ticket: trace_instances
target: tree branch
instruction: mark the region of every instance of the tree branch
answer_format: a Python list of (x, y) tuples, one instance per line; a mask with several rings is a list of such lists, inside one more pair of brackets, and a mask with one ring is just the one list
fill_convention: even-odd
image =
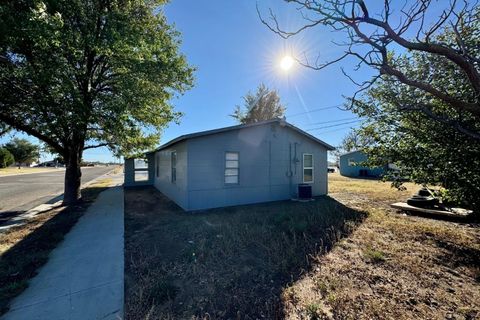
[(31, 127), (17, 121), (13, 118), (6, 115), (0, 113), (0, 121), (2, 121), (18, 130), (22, 131), (39, 139), (43, 141), (48, 144), (61, 154), (65, 154), (65, 148), (53, 139), (50, 137), (43, 134)]
[(432, 111), (430, 107), (418, 105), (414, 106), (406, 106), (398, 104), (398, 109), (402, 111), (419, 111), (426, 115), (430, 118), (441, 123), (446, 124), (458, 131), (476, 140), (480, 140), (480, 133), (464, 127), (461, 122), (437, 114)]
[(112, 144), (108, 143), (100, 143), (102, 144), (92, 145), (84, 146), (83, 149), (84, 150), (97, 148), (106, 146), (110, 146)]

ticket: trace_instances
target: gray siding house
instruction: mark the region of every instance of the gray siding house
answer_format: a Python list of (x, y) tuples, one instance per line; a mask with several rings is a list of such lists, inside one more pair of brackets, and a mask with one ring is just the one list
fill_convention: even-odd
[[(327, 194), (327, 151), (335, 148), (284, 121), (275, 119), (247, 125), (240, 125), (181, 136), (161, 146), (157, 149), (147, 154), (149, 165), (147, 184), (152, 184), (160, 191), (187, 211), (288, 199), (297, 197), (298, 184), (311, 184), (313, 196)], [(126, 165), (126, 186), (135, 185), (135, 181), (128, 177)]]
[(341, 175), (351, 177), (380, 177), (384, 172), (384, 167), (376, 167), (372, 168), (361, 165), (361, 163), (368, 160), (368, 156), (361, 151), (355, 151), (349, 152), (340, 156), (339, 167)]

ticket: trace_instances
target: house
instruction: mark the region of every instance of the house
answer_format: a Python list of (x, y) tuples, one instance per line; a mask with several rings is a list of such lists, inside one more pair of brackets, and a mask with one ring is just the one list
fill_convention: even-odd
[(362, 163), (368, 160), (368, 156), (361, 151), (357, 150), (340, 155), (340, 162), (339, 160), (340, 168), (340, 174), (344, 176), (353, 177), (380, 177), (384, 172), (384, 167), (374, 167), (374, 168), (363, 166)]
[(179, 137), (168, 142), (146, 155), (148, 167), (136, 168), (134, 159), (127, 159), (125, 165), (125, 186), (153, 185), (186, 211), (289, 199), (298, 197), (299, 185), (306, 184), (313, 196), (323, 195), (327, 193), (327, 151), (335, 148), (279, 118), (251, 124), (239, 125), (185, 135)]

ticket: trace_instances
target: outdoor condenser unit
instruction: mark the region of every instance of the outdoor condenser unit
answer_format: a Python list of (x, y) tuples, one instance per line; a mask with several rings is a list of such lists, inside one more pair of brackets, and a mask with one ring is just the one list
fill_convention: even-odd
[(298, 198), (302, 200), (312, 199), (312, 186), (307, 184), (299, 184), (298, 187)]

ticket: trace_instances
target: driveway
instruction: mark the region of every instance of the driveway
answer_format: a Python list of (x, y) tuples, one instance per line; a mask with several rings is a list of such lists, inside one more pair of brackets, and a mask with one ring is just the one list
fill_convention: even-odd
[[(22, 212), (28, 210), (53, 198), (63, 193), (64, 185), (64, 178), (65, 170), (46, 172), (0, 177), (0, 215), (10, 212)], [(88, 182), (112, 170), (112, 167), (88, 167), (82, 169), (82, 183)]]

